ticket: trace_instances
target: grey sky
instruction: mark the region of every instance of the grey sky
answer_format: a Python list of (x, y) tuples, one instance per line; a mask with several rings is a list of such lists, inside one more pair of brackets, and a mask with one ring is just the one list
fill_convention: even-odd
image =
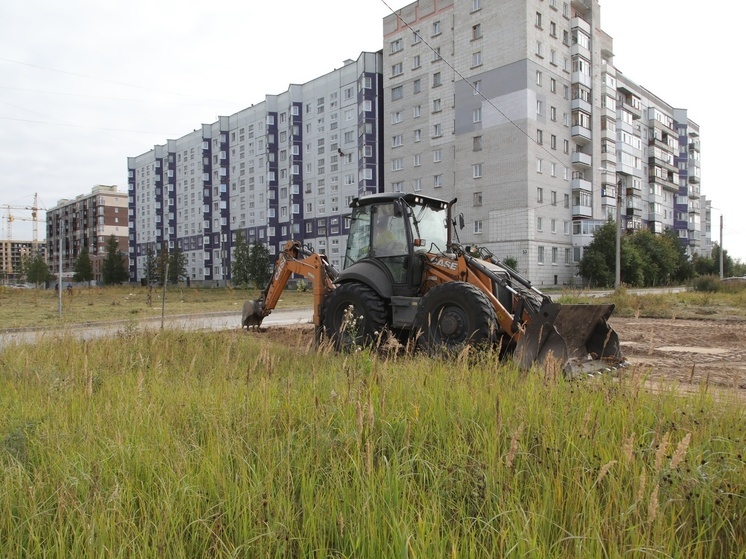
[[(271, 2), (230, 1), (202, 3), (167, 0), (67, 0), (3, 1), (0, 12), (0, 204), (31, 205), (35, 191), (45, 207), (53, 207), (59, 199), (89, 192), (94, 184), (115, 184), (126, 191), (126, 157), (140, 154), (164, 142), (264, 99), (265, 94), (285, 91), (289, 83), (303, 83), (340, 66), (345, 59), (382, 48), (382, 18), (391, 12), (381, 0), (290, 0)], [(731, 255), (746, 261), (746, 224), (739, 223), (746, 208), (746, 195), (728, 171), (737, 157), (732, 120), (734, 83), (724, 64), (738, 51), (739, 24), (746, 12), (743, 3), (732, 3), (726, 13), (705, 10), (692, 0), (607, 0), (602, 3), (602, 28), (614, 38), (615, 63), (628, 77), (675, 106), (689, 109), (689, 116), (702, 127), (702, 191), (713, 200), (716, 241), (719, 215), (724, 214), (724, 245)], [(13, 224), (13, 238), (31, 239), (31, 223), (19, 220)], [(393, 10), (409, 4), (411, 0), (385, 0)], [(1, 211), (0, 237), (6, 234), (5, 211)], [(28, 214), (13, 212), (19, 218)]]

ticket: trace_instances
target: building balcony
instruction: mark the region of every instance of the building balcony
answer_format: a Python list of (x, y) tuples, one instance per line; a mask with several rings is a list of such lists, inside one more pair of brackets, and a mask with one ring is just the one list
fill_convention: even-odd
[(572, 205), (572, 218), (588, 218), (592, 217), (592, 207), (586, 206)]
[(700, 184), (701, 180), (699, 175), (690, 172), (688, 177), (689, 183), (696, 184)]
[[(586, 33), (587, 35), (592, 36), (591, 27), (589, 23), (583, 19), (578, 17), (571, 18), (571, 28), (578, 28)], [(572, 3), (575, 4), (575, 2)]]
[(588, 102), (582, 99), (577, 98), (571, 101), (571, 107), (572, 111), (580, 110), (588, 114), (592, 114), (592, 105)]
[(589, 143), (592, 139), (592, 134), (590, 129), (578, 125), (571, 128), (571, 134), (574, 141), (582, 145)]
[(572, 83), (576, 83), (586, 86), (584, 87), (592, 88), (592, 77), (581, 72), (572, 72), (571, 79)]
[(578, 55), (588, 60), (592, 60), (592, 56), (590, 50), (578, 43), (574, 43), (571, 48), (571, 55), (575, 56)]
[(592, 166), (592, 155), (580, 152), (573, 152), (571, 160), (573, 165), (580, 167), (588, 168)]
[(651, 222), (663, 222), (664, 218), (663, 214), (652, 212), (648, 214), (648, 220)]
[(588, 192), (592, 192), (592, 185), (591, 181), (586, 180), (582, 178), (573, 178), (571, 182), (571, 186), (572, 190), (583, 190)]

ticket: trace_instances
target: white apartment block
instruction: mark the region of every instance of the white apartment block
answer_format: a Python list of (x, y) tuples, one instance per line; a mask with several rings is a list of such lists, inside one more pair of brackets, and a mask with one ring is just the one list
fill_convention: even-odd
[(230, 280), (231, 251), (240, 232), (249, 243), (261, 242), (275, 255), (288, 239), (297, 239), (328, 255), (331, 263), (341, 270), (349, 224), (345, 220), (351, 198), (381, 191), (382, 174), (380, 136), (381, 53), (362, 53), (356, 61), (348, 60), (338, 69), (302, 85), (292, 85), (280, 95), (267, 95), (264, 101), (210, 124), (128, 160), (129, 185), (130, 271), (131, 281), (141, 280), (148, 249), (179, 248), (187, 257), (187, 274), (192, 281), (224, 283)]
[(558, 285), (573, 282), (577, 264), (597, 227), (615, 217), (619, 202), (623, 226), (630, 230), (647, 227), (656, 232), (675, 227), (684, 244), (695, 252), (699, 241), (699, 150), (697, 125), (687, 119), (685, 110), (675, 109), (623, 77), (613, 66), (613, 42), (600, 28), (600, 8), (597, 0), (419, 0), (384, 18), (384, 152), (386, 190), (414, 191), (446, 199), (456, 198), (468, 225), (459, 235), (462, 242), (486, 246), (500, 258), (516, 257), (519, 269), (537, 285)]

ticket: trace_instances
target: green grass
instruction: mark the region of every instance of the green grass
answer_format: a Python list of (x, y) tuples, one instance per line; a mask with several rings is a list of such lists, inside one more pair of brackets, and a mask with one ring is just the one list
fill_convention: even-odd
[[(0, 328), (55, 328), (74, 323), (93, 323), (105, 321), (128, 321), (135, 319), (160, 317), (162, 308), (162, 288), (149, 289), (141, 286), (116, 286), (112, 287), (74, 288), (72, 295), (64, 292), (62, 296), (62, 317), (59, 313), (59, 295), (52, 290), (16, 289), (0, 287)], [(240, 312), (244, 301), (257, 298), (260, 291), (225, 288), (190, 288), (169, 286), (166, 295), (165, 312), (167, 316), (221, 312)], [(310, 307), (312, 303), (312, 293), (286, 290), (277, 307)]]
[(362, 351), (345, 357), (310, 345), (308, 331), (290, 331), (281, 346), (246, 332), (145, 332), (132, 329), (116, 338), (83, 342), (67, 337), (6, 348), (0, 354), (0, 557), (594, 557), (746, 557), (746, 419), (742, 401), (714, 400), (705, 389), (686, 398), (667, 388), (654, 395), (643, 390), (644, 377), (636, 370), (624, 377), (572, 383), (542, 371), (523, 373), (487, 354), (444, 361), (405, 356), (387, 359)]
[(560, 303), (597, 303), (610, 302), (615, 304), (615, 316), (659, 318), (684, 318), (695, 319), (699, 318), (741, 320), (746, 320), (746, 290), (741, 286), (734, 287), (725, 287), (716, 293), (710, 292), (686, 291), (678, 293), (648, 294), (634, 294), (622, 288), (604, 297), (591, 297), (588, 293), (581, 290), (565, 290), (560, 294), (554, 295), (553, 299)]

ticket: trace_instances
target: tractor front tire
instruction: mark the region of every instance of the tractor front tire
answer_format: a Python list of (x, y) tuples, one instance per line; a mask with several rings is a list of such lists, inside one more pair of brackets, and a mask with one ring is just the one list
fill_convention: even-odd
[(355, 348), (376, 344), (383, 334), (387, 324), (385, 304), (382, 298), (370, 287), (361, 283), (351, 282), (342, 284), (329, 294), (324, 305), (323, 316), (323, 329), (326, 339), (330, 341), (337, 350), (348, 351)]
[(430, 289), (421, 299), (414, 322), (417, 347), (431, 355), (440, 352), (456, 353), (468, 345), (492, 345), (497, 335), (497, 320), (494, 308), (485, 294), (472, 284), (457, 281), (438, 285)]

